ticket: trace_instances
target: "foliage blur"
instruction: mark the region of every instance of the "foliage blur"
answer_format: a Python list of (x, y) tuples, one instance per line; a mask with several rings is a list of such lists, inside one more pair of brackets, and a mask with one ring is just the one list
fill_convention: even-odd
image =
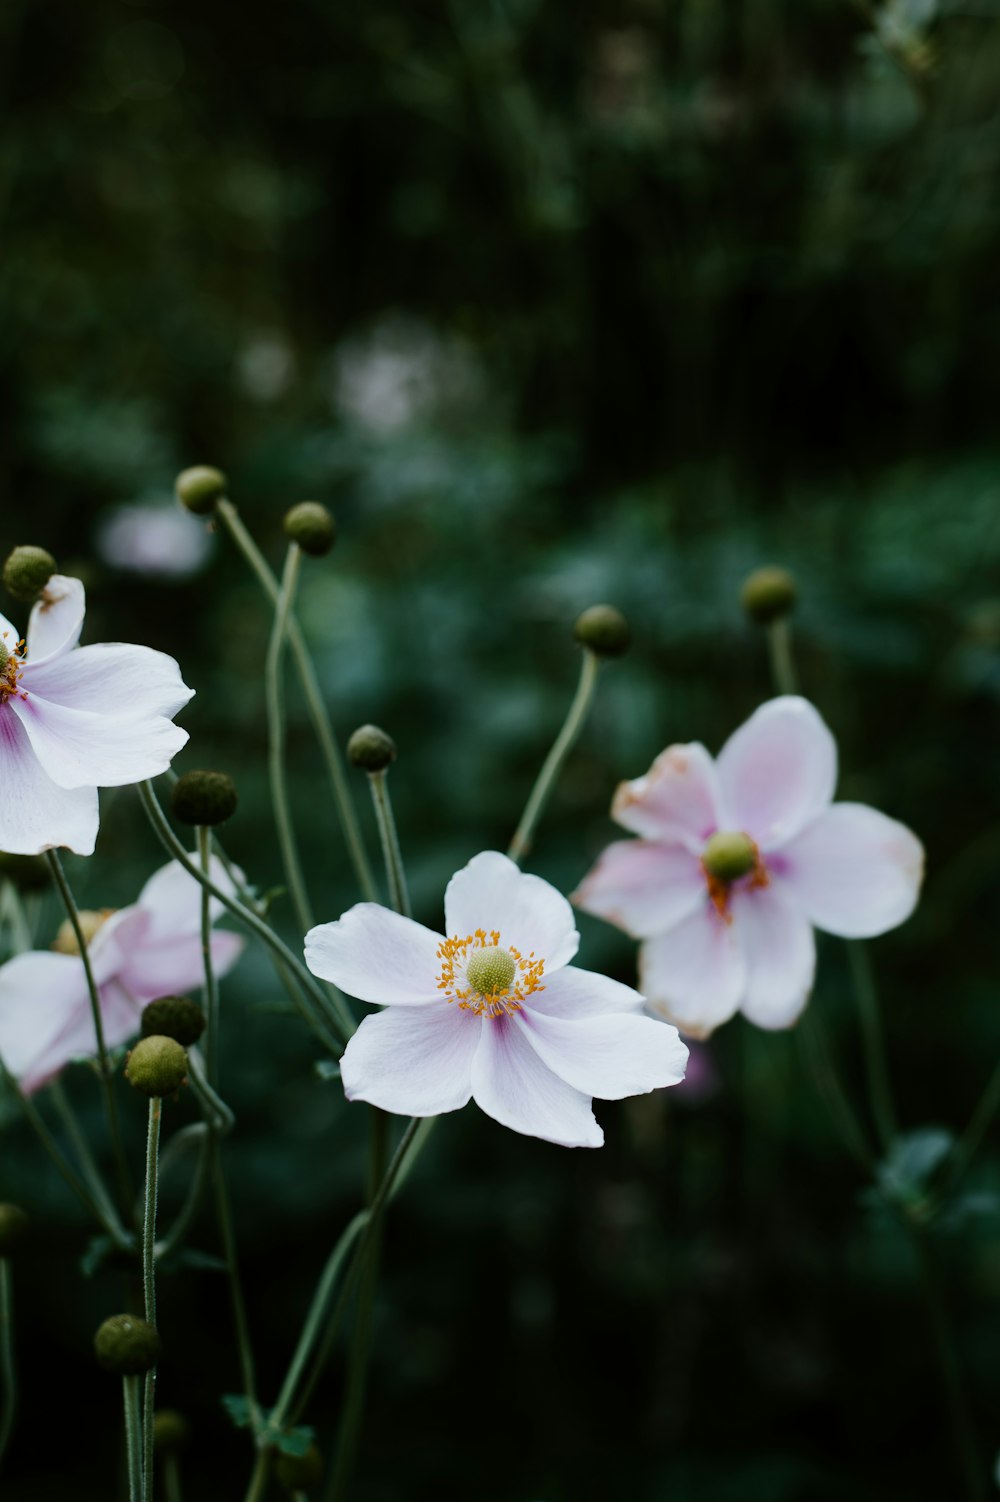
[[(738, 612), (739, 581), (761, 562), (792, 567), (802, 586), (794, 640), (803, 685), (839, 735), (842, 795), (871, 802), (911, 824), (928, 846), (928, 888), (916, 918), (873, 947), (903, 1125), (961, 1131), (998, 1054), (996, 710), (1000, 693), (1000, 451), (997, 447), (1000, 207), (1000, 6), (993, 0), (617, 0), (396, 0), (229, 8), (138, 0), (10, 0), (0, 11), (0, 427), (1, 545), (37, 541), (88, 583), (87, 640), (132, 639), (171, 651), (199, 693), (182, 720), (193, 736), (176, 767), (225, 766), (242, 790), (225, 842), (261, 891), (282, 884), (266, 789), (262, 676), (269, 612), (230, 542), (174, 507), (172, 476), (187, 463), (212, 462), (276, 568), (285, 506), (308, 495), (335, 509), (339, 544), (305, 573), (300, 611), (340, 733), (374, 719), (400, 744), (391, 784), (418, 917), (437, 926), (444, 881), (476, 850), (505, 845), (576, 679), (572, 618), (595, 599), (619, 603), (633, 622), (635, 650), (604, 673), (598, 704), (539, 833), (531, 867), (569, 892), (610, 835), (610, 792), (672, 739), (719, 743), (770, 690), (763, 641)], [(600, 1154), (572, 1153), (507, 1133), (471, 1108), (442, 1122), (391, 1218), (357, 1498), (558, 1502), (620, 1494), (650, 1502), (942, 1499), (960, 1490), (930, 1333), (908, 1244), (873, 1202), (814, 1091), (794, 1035), (757, 1035), (737, 1020), (710, 1042), (682, 1090), (597, 1109), (609, 1142)], [(263, 1401), (274, 1399), (319, 1267), (362, 1190), (365, 1116), (315, 1073), (316, 1046), (282, 1007), (267, 961), (253, 948), (226, 988), (224, 1092), (239, 1120), (227, 1148)], [(23, 1202), (37, 1223), (16, 1281), (24, 1411), (3, 1484), (3, 1499), (108, 1498), (120, 1462), (119, 1393), (91, 1367), (91, 1332), (125, 1297), (119, 1268), (75, 1274), (91, 1232), (10, 1109), (0, 1148), (0, 1198)], [(251, 1454), (219, 1402), (240, 1387), (223, 1280), (210, 1261), (162, 1277), (160, 1401), (189, 1413), (196, 1437), (183, 1465), (187, 1501), (242, 1495)], [(993, 1140), (959, 1206), (932, 1228), (985, 1465), (1000, 1446), (1000, 1161)], [(331, 919), (357, 898), (307, 720), (289, 673), (293, 794), (317, 912)], [(105, 795), (97, 856), (67, 863), (83, 906), (127, 903), (162, 858), (131, 791)], [(843, 951), (826, 944), (814, 1004), (858, 1106), (865, 1086)], [(617, 931), (581, 918), (583, 964), (634, 980), (634, 947)], [(340, 1351), (307, 1417), (328, 1453), (343, 1383)], [(67, 1083), (94, 1136), (103, 1133), (94, 1078), (78, 1066)], [(54, 897), (33, 903), (41, 946), (58, 923)], [(206, 1213), (193, 1244), (216, 1256), (217, 1232)], [(167, 1111), (167, 1134), (194, 1116), (185, 1099)], [(183, 1164), (163, 1190), (168, 1214), (184, 1184)], [(129, 1108), (137, 1170), (145, 1113)], [(374, 831), (362, 781), (355, 789), (373, 854)]]

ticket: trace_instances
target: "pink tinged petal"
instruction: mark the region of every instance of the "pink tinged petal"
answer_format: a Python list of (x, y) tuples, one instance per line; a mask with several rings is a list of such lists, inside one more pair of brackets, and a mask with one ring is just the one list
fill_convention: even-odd
[[(204, 964), (199, 937), (182, 934), (176, 939), (138, 945), (127, 957), (116, 978), (143, 1004), (165, 995), (183, 994), (199, 987), (204, 981)], [(227, 974), (236, 963), (245, 946), (239, 935), (218, 931), (211, 938), (211, 951), (214, 972), (219, 979)]]
[(481, 1109), (495, 1120), (517, 1132), (567, 1147), (598, 1147), (604, 1144), (603, 1132), (595, 1120), (588, 1095), (565, 1083), (544, 1063), (512, 1016), (506, 1014), (484, 1021), (480, 1044), (472, 1064), (472, 1096)]
[(380, 1005), (423, 1005), (444, 1002), (438, 983), (442, 965), (437, 952), (442, 938), (415, 922), (374, 903), (358, 903), (338, 921), (314, 927), (305, 937), (305, 958), (308, 968), (321, 979), (331, 981), (351, 996)]
[(11, 708), (13, 699), (0, 705), (0, 849), (16, 854), (37, 854), (50, 848), (66, 847), (78, 854), (89, 855), (93, 852), (99, 825), (98, 793), (94, 785), (70, 789), (57, 785), (42, 767), (21, 724)]
[(366, 1017), (350, 1040), (340, 1063), (345, 1094), (349, 1100), (361, 1099), (392, 1113), (413, 1116), (432, 1116), (460, 1109), (470, 1100), (472, 1068), (484, 1023), (482, 1018), (442, 1000), (432, 1008), (411, 1009), (391, 1007), (381, 1013)]
[(676, 1024), (683, 1033), (696, 1038), (706, 1038), (716, 1027), (728, 1020), (738, 1009), (746, 987), (746, 965), (734, 923), (726, 923), (708, 901), (701, 909), (669, 932), (645, 941), (639, 952), (639, 983), (650, 1010)]
[(543, 975), (541, 988), (530, 995), (525, 1004), (526, 1008), (546, 1016), (573, 1019), (642, 1012), (643, 998), (633, 989), (602, 975), (566, 965), (551, 976)]
[(630, 840), (613, 843), (605, 850), (572, 898), (577, 907), (610, 921), (636, 938), (644, 938), (667, 930), (692, 913), (703, 901), (706, 889), (705, 877), (698, 858), (682, 846)]
[[(155, 940), (183, 934), (200, 934), (202, 886), (178, 861), (170, 861), (149, 878), (140, 892), (137, 905), (149, 913), (151, 924), (150, 937)], [(235, 887), (222, 862), (214, 855), (210, 859), (209, 874), (212, 882), (228, 895), (234, 895)], [(225, 910), (221, 902), (215, 897), (210, 899), (210, 914), (214, 923)], [(236, 873), (242, 880), (242, 871)]]
[(75, 647), (80, 635), (85, 613), (85, 590), (80, 580), (60, 575), (55, 575), (50, 578), (41, 598), (31, 611), (26, 637), (27, 657), (36, 663), (59, 656)]
[(580, 944), (572, 909), (567, 899), (542, 878), (521, 872), (514, 862), (498, 852), (481, 852), (451, 878), (444, 897), (447, 936), (463, 938), (479, 930), (499, 930), (501, 946), (514, 946), (526, 956), (532, 952), (545, 961), (547, 971), (569, 963)]
[(0, 639), (8, 653), (12, 652), (17, 649), (20, 638), (20, 634), (12, 623), (0, 613)]
[(727, 826), (749, 834), (765, 852), (788, 840), (831, 803), (837, 779), (837, 753), (835, 739), (814, 707), (806, 700), (796, 696), (784, 696), (765, 703), (729, 738), (716, 760)]
[(651, 840), (682, 844), (693, 853), (699, 853), (704, 842), (719, 826), (719, 798), (716, 772), (709, 754), (700, 743), (672, 745), (660, 754), (643, 777), (620, 784), (612, 802), (611, 815), (620, 825)]
[(36, 664), (29, 659), (22, 673), (21, 684), (29, 693), (70, 708), (133, 719), (152, 717), (173, 717), (193, 696), (195, 691), (182, 682), (178, 663), (167, 654), (142, 646), (116, 643), (85, 646)]
[(683, 1079), (688, 1053), (675, 1027), (653, 1018), (624, 1014), (570, 1020), (525, 1011), (514, 1014), (514, 1020), (544, 1064), (574, 1089), (600, 1099), (620, 1099), (679, 1083)]
[(129, 955), (147, 940), (150, 923), (150, 916), (134, 905), (114, 912), (100, 928), (90, 943), (88, 951), (95, 980), (99, 987), (123, 969)]
[(847, 938), (873, 937), (892, 929), (909, 917), (916, 904), (923, 875), (924, 855), (922, 844), (906, 826), (865, 805), (844, 802), (833, 805), (781, 850), (782, 877), (812, 923), (823, 930)]
[(26, 731), (37, 758), (53, 781), (63, 788), (106, 787), (131, 784), (160, 774), (188, 740), (188, 733), (165, 718), (154, 716), (136, 718), (71, 709), (32, 693), (26, 699), (14, 694), (7, 702)]
[[(118, 980), (113, 979), (100, 989), (102, 1019), (106, 1045), (110, 1049), (116, 1048), (131, 1039), (140, 1030), (142, 1005)], [(96, 1053), (92, 1025), (89, 1030), (84, 1027), (82, 1035), (82, 1046), (75, 1057), (92, 1057)]]
[(732, 897), (734, 919), (747, 967), (747, 981), (741, 1009), (749, 1020), (762, 1028), (779, 1029), (790, 1027), (797, 1019), (805, 1005), (814, 982), (816, 959), (813, 929), (803, 910), (780, 881), (775, 880), (768, 887), (736, 890)]
[(83, 968), (78, 959), (57, 953), (31, 952), (16, 956), (0, 968), (0, 1058), (27, 1091), (36, 1089), (65, 1065), (74, 1054), (63, 1046), (63, 1037), (69, 1035), (83, 1017), (90, 1021), (90, 1037), (93, 1041), (93, 1029)]

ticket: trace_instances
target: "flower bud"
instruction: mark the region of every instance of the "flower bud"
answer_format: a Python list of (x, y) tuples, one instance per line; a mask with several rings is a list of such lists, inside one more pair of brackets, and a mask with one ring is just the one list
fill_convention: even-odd
[(286, 513), (283, 524), (285, 535), (307, 554), (317, 557), (327, 554), (333, 546), (336, 535), (336, 525), (333, 517), (327, 508), (318, 502), (306, 501), (294, 506)]
[(156, 1452), (160, 1454), (171, 1453), (178, 1453), (186, 1448), (190, 1435), (190, 1427), (186, 1418), (176, 1410), (162, 1409), (155, 1413), (153, 1424), (153, 1441)]
[(125, 1074), (131, 1084), (143, 1094), (151, 1098), (173, 1095), (187, 1079), (187, 1055), (185, 1049), (175, 1039), (161, 1035), (150, 1035), (141, 1039), (128, 1055)]
[(0, 852), (0, 878), (7, 878), (23, 891), (37, 891), (47, 886), (51, 878), (51, 869), (44, 857)]
[(136, 1376), (144, 1374), (156, 1365), (161, 1350), (161, 1342), (157, 1330), (141, 1318), (128, 1314), (120, 1314), (109, 1318), (99, 1327), (94, 1338), (94, 1350), (99, 1365), (105, 1370), (120, 1376)]
[(702, 863), (707, 874), (722, 882), (732, 882), (750, 873), (756, 865), (756, 848), (749, 836), (739, 831), (719, 831), (711, 836), (705, 844), (702, 854)]
[(27, 1230), (29, 1223), (29, 1217), (21, 1207), (10, 1203), (0, 1203), (0, 1257), (5, 1257), (10, 1255)]
[(183, 824), (208, 826), (223, 823), (233, 815), (238, 803), (238, 795), (232, 778), (225, 772), (202, 770), (195, 770), (183, 774), (174, 785), (172, 793), (172, 810), (175, 818)]
[(141, 1032), (143, 1037), (160, 1036), (172, 1039), (185, 1048), (197, 1043), (206, 1027), (206, 1017), (201, 1007), (193, 1000), (187, 997), (170, 995), (155, 999), (144, 1008), (141, 1019)]
[(9, 594), (19, 601), (26, 603), (33, 602), (42, 591), (52, 575), (57, 571), (56, 560), (45, 550), (36, 546), (25, 545), (14, 548), (8, 556), (3, 567), (3, 582)]
[[(79, 910), (77, 915), (85, 944), (89, 950), (94, 937), (112, 915), (114, 910), (109, 908), (100, 910)], [(79, 955), (80, 951), (77, 936), (71, 920), (67, 918), (61, 923), (51, 947), (56, 952), (73, 956)]]
[(302, 1456), (295, 1456), (279, 1450), (275, 1464), (275, 1475), (280, 1484), (291, 1492), (304, 1491), (316, 1487), (322, 1479), (323, 1471), (323, 1457), (318, 1448), (313, 1444)]
[(209, 515), (214, 509), (217, 502), (225, 496), (227, 489), (227, 479), (222, 472), (212, 466), (198, 465), (186, 469), (178, 475), (175, 484), (176, 497), (188, 510), (197, 515)]
[(741, 590), (741, 603), (748, 616), (760, 625), (769, 624), (791, 613), (796, 601), (796, 584), (793, 575), (783, 568), (771, 566), (755, 570), (745, 580)]
[(599, 604), (588, 608), (579, 615), (575, 623), (573, 633), (576, 640), (598, 657), (617, 657), (625, 653), (630, 645), (631, 635), (628, 623), (624, 615), (613, 606), (605, 604)]
[(376, 725), (366, 724), (357, 729), (351, 736), (347, 744), (347, 755), (353, 766), (371, 773), (383, 771), (396, 759), (397, 751), (395, 743), (389, 735)]

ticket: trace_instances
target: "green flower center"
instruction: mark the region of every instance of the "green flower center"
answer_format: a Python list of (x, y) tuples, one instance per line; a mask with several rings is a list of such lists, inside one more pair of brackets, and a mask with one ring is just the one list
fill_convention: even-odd
[(466, 968), (466, 981), (481, 997), (493, 996), (507, 992), (513, 983), (516, 972), (516, 962), (509, 950), (494, 946), (475, 949), (469, 958)]
[(757, 857), (756, 846), (747, 834), (737, 831), (719, 831), (711, 836), (705, 844), (702, 855), (702, 863), (707, 874), (720, 882), (729, 883), (747, 875), (754, 870)]

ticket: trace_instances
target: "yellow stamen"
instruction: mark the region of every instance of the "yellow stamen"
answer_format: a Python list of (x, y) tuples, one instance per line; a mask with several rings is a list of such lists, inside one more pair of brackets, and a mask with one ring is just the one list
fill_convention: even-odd
[[(519, 1011), (528, 996), (545, 988), (541, 984), (545, 960), (536, 958), (533, 950), (526, 956), (513, 945), (502, 946), (500, 931), (479, 929), (464, 937), (454, 936), (444, 939), (437, 950), (442, 964), (437, 987), (445, 993), (445, 1000), (477, 1015), (497, 1017)], [(491, 977), (501, 978), (509, 972), (511, 976), (509, 984), (491, 984)], [(469, 960), (473, 960), (471, 975), (486, 987), (482, 991), (470, 981)], [(501, 954), (483, 955), (487, 950), (501, 951)]]

